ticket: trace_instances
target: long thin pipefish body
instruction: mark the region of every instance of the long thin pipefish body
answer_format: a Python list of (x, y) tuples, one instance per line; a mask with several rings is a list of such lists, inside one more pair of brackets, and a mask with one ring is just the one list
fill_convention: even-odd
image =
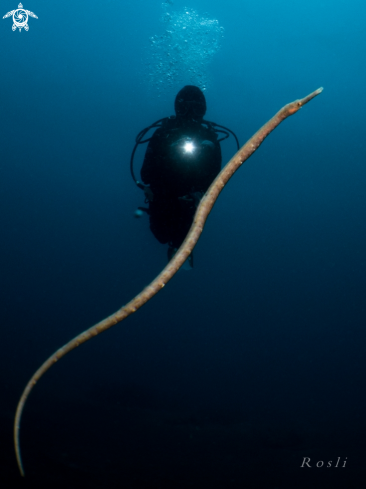
[(76, 347), (128, 317), (141, 307), (163, 288), (185, 262), (195, 246), (202, 232), (206, 220), (218, 196), (230, 178), (236, 171), (258, 148), (266, 137), (285, 119), (296, 112), (316, 96), (322, 92), (322, 87), (307, 96), (286, 105), (256, 133), (248, 141), (233, 157), (222, 170), (213, 182), (202, 199), (196, 211), (192, 225), (183, 243), (172, 259), (157, 277), (140, 293), (128, 303), (113, 314), (75, 337), (49, 357), (33, 375), (26, 386), (18, 403), (14, 425), (14, 441), (17, 463), (22, 476), (25, 476), (21, 458), (19, 439), (20, 422), (23, 409), (26, 401), (35, 384), (51, 366)]

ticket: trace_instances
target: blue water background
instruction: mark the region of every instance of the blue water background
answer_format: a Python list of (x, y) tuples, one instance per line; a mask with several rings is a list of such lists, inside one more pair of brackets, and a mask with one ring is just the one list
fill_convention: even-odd
[[(365, 434), (366, 245), (365, 94), (365, 1), (240, 1), (176, 0), (170, 8), (180, 10), (186, 5), (217, 20), (226, 29), (221, 48), (209, 68), (211, 83), (206, 91), (208, 119), (226, 125), (236, 132), (242, 144), (285, 104), (323, 86), (325, 92), (277, 128), (231, 180), (218, 199), (195, 250), (195, 270), (179, 273), (156, 297), (133, 316), (65, 357), (39, 382), (27, 403), (22, 424), (22, 444), (26, 470), (49, 448), (57, 456), (61, 434), (73, 446), (84, 442), (100, 461), (114, 424), (98, 410), (118, 405), (158, 413), (163, 423), (173, 412), (195, 417), (191, 429), (201, 429), (207, 419), (224, 426), (234, 423), (251, 444), (264, 439), (252, 480), (282, 451), (261, 487), (286, 487), (288, 471), (303, 480), (300, 463), (318, 442), (322, 449), (313, 456), (325, 460), (348, 457), (347, 487), (362, 487), (362, 440)], [(1, 308), (0, 367), (2, 428), (1, 451), (14, 481), (18, 481), (10, 437), (15, 405), (29, 377), (52, 352), (83, 330), (119, 308), (148, 284), (166, 264), (166, 248), (156, 241), (149, 230), (147, 218), (133, 219), (133, 211), (143, 203), (143, 196), (129, 175), (129, 160), (136, 133), (159, 118), (173, 114), (173, 100), (181, 85), (169, 87), (160, 98), (149, 84), (145, 67), (149, 37), (163, 31), (161, 1), (48, 2), (33, 0), (23, 4), (40, 18), (29, 20), (29, 32), (11, 31), (11, 19), (0, 20), (0, 94), (1, 120), (0, 143), (0, 268)], [(313, 472), (307, 476), (313, 487), (336, 487), (333, 476)], [(231, 477), (225, 468), (225, 487), (244, 487), (246, 471)], [(233, 138), (222, 143), (224, 164), (235, 153)], [(304, 439), (303, 448), (294, 453), (286, 444), (286, 436)], [(66, 456), (68, 464), (82, 465), (83, 448)], [(225, 463), (225, 451), (212, 454), (212, 468)], [(15, 8), (16, 1), (3, 0), (1, 16)], [(122, 449), (132, 439), (115, 430)], [(234, 463), (248, 455), (233, 447)], [(161, 445), (162, 452), (176, 449), (173, 436), (169, 448)], [(136, 169), (142, 164), (143, 150), (137, 153)], [(149, 462), (141, 457), (139, 470), (145, 470)], [(203, 482), (211, 476), (206, 469), (199, 476)], [(62, 470), (62, 463), (49, 471), (55, 474)], [(184, 476), (171, 474), (176, 483)], [(82, 435), (74, 428), (81, 423)]]

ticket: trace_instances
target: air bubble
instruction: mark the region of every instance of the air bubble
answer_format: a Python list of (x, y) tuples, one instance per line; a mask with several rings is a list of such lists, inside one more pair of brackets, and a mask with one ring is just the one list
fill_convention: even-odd
[[(161, 4), (164, 12), (161, 20), (163, 27), (165, 23), (164, 34), (150, 37), (150, 47), (146, 54), (148, 58), (145, 65), (150, 72), (146, 71), (144, 78), (149, 79), (149, 88), (161, 89), (162, 84), (169, 81), (169, 85), (178, 89), (184, 84), (194, 84), (205, 90), (209, 82), (209, 66), (220, 47), (223, 36), (224, 28), (219, 26), (219, 22), (215, 19), (208, 18), (206, 13), (203, 17), (195, 10), (186, 8), (176, 11), (171, 10), (172, 0), (166, 0)], [(169, 29), (166, 29), (166, 22), (169, 22)]]

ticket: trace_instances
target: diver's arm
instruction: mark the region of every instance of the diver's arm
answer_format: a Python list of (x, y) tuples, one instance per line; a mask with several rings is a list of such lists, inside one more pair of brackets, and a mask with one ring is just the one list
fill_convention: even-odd
[(153, 160), (154, 162), (153, 152), (150, 146), (151, 140), (148, 147), (146, 151), (144, 160), (143, 165), (141, 169), (141, 178), (143, 182), (143, 189), (145, 196), (147, 202), (152, 202), (154, 196), (151, 188), (149, 185), (151, 182), (151, 175), (154, 167)]
[(220, 172), (221, 171), (222, 157), (221, 148), (220, 144), (216, 139), (215, 146), (212, 150), (212, 154), (210, 160), (210, 170), (207, 174), (204, 180), (203, 190), (205, 193), (213, 181)]
[(154, 186), (154, 182), (158, 176), (157, 160), (159, 153), (159, 130), (156, 130), (148, 144), (140, 174), (141, 174), (141, 178), (144, 184), (144, 191), (147, 202), (152, 202), (154, 199), (154, 195), (151, 186)]
[(151, 176), (153, 169), (154, 154), (152, 140), (148, 143), (148, 144), (140, 174), (141, 174), (141, 178), (144, 184), (150, 184), (151, 180)]
[(221, 146), (219, 142), (217, 141), (216, 140), (215, 144), (214, 161), (213, 166), (215, 173), (215, 178), (220, 171), (221, 171), (222, 161), (222, 157)]

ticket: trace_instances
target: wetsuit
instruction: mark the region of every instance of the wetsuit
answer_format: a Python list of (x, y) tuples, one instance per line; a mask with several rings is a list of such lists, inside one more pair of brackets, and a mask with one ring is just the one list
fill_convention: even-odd
[[(141, 171), (141, 178), (145, 185), (149, 185), (152, 195), (149, 202), (150, 228), (156, 238), (162, 243), (169, 243), (170, 247), (177, 248), (181, 245), (192, 223), (193, 217), (199, 201), (221, 169), (222, 158), (220, 145), (216, 134), (211, 126), (192, 118), (169, 117), (165, 120), (161, 128), (157, 129), (149, 142)], [(190, 145), (186, 150), (186, 143)]]

